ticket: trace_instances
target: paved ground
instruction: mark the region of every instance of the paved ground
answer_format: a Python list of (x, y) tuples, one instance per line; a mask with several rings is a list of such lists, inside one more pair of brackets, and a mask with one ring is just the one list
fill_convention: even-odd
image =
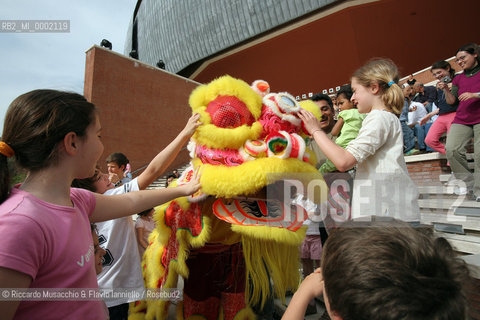
[[(323, 302), (319, 300), (315, 299), (316, 305), (316, 312), (305, 316), (304, 319), (307, 320), (314, 320), (323, 319), (325, 318), (321, 318), (326, 312), (325, 306)], [(278, 313), (280, 319), (286, 309), (287, 306), (281, 304), (280, 299), (276, 299), (275, 301), (276, 313), (275, 311), (276, 316)], [(287, 305), (290, 301), (292, 297), (293, 296), (288, 296), (287, 295), (286, 300)], [(329, 319), (328, 317), (325, 319)]]
[[(316, 313), (305, 316), (305, 320), (329, 319), (328, 317), (324, 318), (322, 316), (326, 313), (324, 303), (316, 299)], [(286, 305), (283, 305), (279, 299), (275, 299), (275, 310), (274, 319), (280, 319), (286, 309)], [(176, 320), (176, 304), (172, 303), (170, 305), (168, 316), (168, 320)], [(183, 279), (179, 278), (179, 282), (177, 287), (183, 289)], [(290, 301), (292, 297), (291, 295), (286, 297), (286, 301), (287, 305)]]

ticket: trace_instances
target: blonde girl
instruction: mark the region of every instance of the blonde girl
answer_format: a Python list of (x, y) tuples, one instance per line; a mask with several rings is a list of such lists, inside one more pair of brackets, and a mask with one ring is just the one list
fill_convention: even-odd
[(403, 145), (401, 125), (398, 116), (403, 108), (404, 98), (401, 88), (397, 84), (399, 78), (397, 68), (391, 60), (385, 59), (373, 59), (355, 72), (352, 78), (351, 84), (354, 93), (351, 99), (357, 106), (359, 113), (368, 113), (356, 138), (344, 149), (332, 142), (320, 128), (317, 120), (312, 114), (304, 110), (300, 111), (299, 116), (304, 122), (306, 128), (313, 137), (320, 148), (340, 171), (346, 171), (357, 165), (356, 175), (354, 181), (351, 216), (355, 218), (374, 215), (381, 216), (391, 216), (406, 221), (414, 222), (419, 221), (418, 192), (408, 174), (403, 155)]
[[(98, 288), (94, 265), (95, 260), (90, 223), (114, 219), (147, 209), (181, 196), (190, 195), (200, 188), (198, 175), (187, 185), (182, 187), (134, 192), (115, 196), (106, 196), (81, 189), (70, 188), (73, 179), (90, 177), (94, 174), (96, 164), (103, 150), (100, 121), (95, 107), (79, 94), (49, 90), (35, 90), (22, 95), (13, 101), (6, 114), (0, 149), (0, 231), (2, 238), (0, 245), (0, 288)], [(102, 300), (56, 301), (15, 301), (1, 301), (2, 319), (106, 319)], [(17, 164), (28, 172), (24, 182), (10, 189), (7, 157), (14, 157)]]

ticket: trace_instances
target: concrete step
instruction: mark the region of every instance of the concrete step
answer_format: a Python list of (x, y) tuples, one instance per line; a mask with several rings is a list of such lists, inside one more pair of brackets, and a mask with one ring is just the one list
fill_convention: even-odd
[(439, 176), (439, 180), (442, 182), (447, 182), (449, 179), (451, 175), (452, 174), (444, 174)]
[(480, 254), (480, 237), (476, 235), (462, 235), (454, 234), (439, 232), (435, 232), (436, 235), (443, 237), (447, 239), (454, 249), (456, 251), (469, 254)]
[(424, 194), (435, 195), (442, 195), (446, 194), (450, 195), (454, 194), (454, 186), (437, 185), (431, 186), (418, 186), (417, 188), (419, 192), (422, 196)]
[(438, 152), (428, 152), (430, 153), (416, 154), (418, 155), (405, 156), (405, 163), (418, 162), (431, 160), (435, 160), (446, 159), (445, 155)]
[(432, 225), (435, 223), (452, 224), (461, 225), (465, 230), (469, 230), (480, 231), (480, 218), (467, 216), (458, 215), (454, 213), (445, 213), (433, 212), (420, 212), (420, 222), (423, 224), (427, 224)]
[(461, 225), (465, 231), (466, 230), (480, 231), (480, 217), (474, 217), (468, 216), (458, 215), (454, 213), (443, 213), (428, 211), (426, 212), (420, 212), (420, 222), (424, 224), (428, 224), (432, 225), (436, 223), (450, 224)]
[(458, 207), (475, 208), (480, 210), (480, 203), (472, 200), (466, 200), (466, 196), (458, 196), (455, 198), (451, 198), (419, 199), (418, 201), (420, 208), (438, 209), (449, 210), (453, 210)]
[[(147, 189), (154, 189), (165, 188), (166, 183), (167, 179), (167, 175), (163, 175), (165, 176), (160, 177), (147, 187)], [(185, 169), (189, 166), (189, 163), (188, 163), (178, 168), (177, 169), (178, 173), (181, 175)]]

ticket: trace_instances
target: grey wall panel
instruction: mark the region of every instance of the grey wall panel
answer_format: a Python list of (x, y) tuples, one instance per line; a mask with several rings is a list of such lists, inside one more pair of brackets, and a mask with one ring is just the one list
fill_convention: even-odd
[[(193, 63), (301, 16), (325, 6), (338, 0), (266, 0), (260, 1), (246, 0), (143, 0), (137, 14), (138, 34), (138, 51), (140, 60), (154, 66), (160, 58), (165, 62), (167, 71), (177, 72)], [(132, 48), (132, 33), (133, 23), (131, 23), (127, 35), (125, 54), (128, 55)]]

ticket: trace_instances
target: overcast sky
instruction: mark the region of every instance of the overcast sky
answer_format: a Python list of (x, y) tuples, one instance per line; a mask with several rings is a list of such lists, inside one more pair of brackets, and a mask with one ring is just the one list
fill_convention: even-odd
[(10, 102), (21, 94), (34, 89), (45, 88), (73, 91), (83, 94), (83, 89), (85, 65), (85, 52), (94, 44), (99, 45), (102, 39), (108, 39), (113, 45), (113, 50), (123, 54), (125, 39), (128, 28), (137, 0), (44, 0), (40, 1), (30, 0), (3, 0), (1, 4), (0, 20), (70, 20), (70, 33), (10, 33), (0, 32), (0, 41), (1, 45), (0, 56), (0, 136), (3, 131), (4, 116)]

